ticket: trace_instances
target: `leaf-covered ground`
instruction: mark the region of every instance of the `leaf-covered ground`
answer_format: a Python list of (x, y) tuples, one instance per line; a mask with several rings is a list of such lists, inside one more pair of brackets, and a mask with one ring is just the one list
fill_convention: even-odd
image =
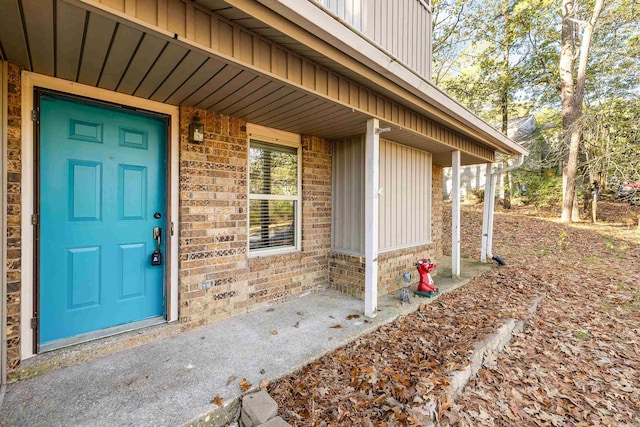
[[(445, 295), (411, 315), (404, 317), (329, 354), (299, 371), (271, 384), (268, 390), (280, 405), (280, 415), (294, 426), (330, 426), (425, 425), (429, 419), (437, 418), (439, 425), (487, 426), (534, 425), (574, 426), (608, 425), (615, 426), (640, 425), (640, 231), (632, 220), (625, 222), (622, 217), (640, 213), (621, 204), (601, 203), (600, 208), (610, 223), (601, 225), (585, 224), (566, 226), (549, 219), (538, 218), (523, 209), (497, 213), (495, 221), (494, 250), (509, 264), (486, 273), (462, 288)], [(480, 371), (454, 403), (444, 393), (451, 372), (466, 366), (473, 343), (486, 337), (506, 319), (524, 319), (530, 300), (539, 295), (545, 296), (525, 329), (499, 356)], [(480, 245), (481, 207), (466, 207), (463, 212), (462, 255), (478, 259)]]

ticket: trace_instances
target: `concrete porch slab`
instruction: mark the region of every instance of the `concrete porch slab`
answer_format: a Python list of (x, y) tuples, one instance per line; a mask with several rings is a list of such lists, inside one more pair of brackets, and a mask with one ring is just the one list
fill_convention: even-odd
[[(379, 298), (379, 313), (375, 319), (365, 319), (362, 315), (363, 301), (332, 291), (325, 291), (185, 332), (164, 337), (155, 341), (8, 385), (0, 413), (0, 426), (142, 426), (223, 425), (235, 412), (242, 392), (240, 383), (244, 377), (255, 389), (263, 379), (274, 380), (367, 333), (435, 299), (412, 297), (412, 304), (402, 304), (396, 292)], [(447, 278), (446, 267), (448, 260), (444, 257), (438, 260), (439, 272), (434, 281), (444, 294), (464, 284), (471, 278), (489, 269), (490, 265), (463, 261), (463, 278)], [(216, 397), (221, 397), (224, 407), (220, 408), (211, 402)], [(411, 288), (416, 288), (416, 275)]]

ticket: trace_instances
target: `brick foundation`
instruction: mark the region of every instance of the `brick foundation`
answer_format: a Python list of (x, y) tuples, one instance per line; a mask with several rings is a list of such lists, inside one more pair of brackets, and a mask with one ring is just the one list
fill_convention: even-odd
[(364, 256), (351, 255), (337, 252), (332, 252), (329, 256), (329, 279), (331, 288), (335, 289), (348, 295), (354, 296), (358, 298), (364, 298), (365, 286), (365, 260)]
[(407, 272), (412, 274), (412, 283), (417, 283), (419, 277), (414, 264), (418, 259), (425, 258), (430, 258), (435, 260), (436, 256), (435, 248), (436, 244), (429, 244), (387, 252), (380, 254), (378, 258), (378, 288), (379, 296), (396, 291), (405, 286), (404, 282), (399, 276)]

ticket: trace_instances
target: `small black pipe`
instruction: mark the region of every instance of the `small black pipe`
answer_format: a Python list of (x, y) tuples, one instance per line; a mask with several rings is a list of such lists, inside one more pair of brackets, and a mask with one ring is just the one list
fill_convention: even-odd
[(497, 255), (493, 255), (491, 259), (495, 261), (501, 266), (505, 266), (506, 264), (506, 263), (503, 258)]

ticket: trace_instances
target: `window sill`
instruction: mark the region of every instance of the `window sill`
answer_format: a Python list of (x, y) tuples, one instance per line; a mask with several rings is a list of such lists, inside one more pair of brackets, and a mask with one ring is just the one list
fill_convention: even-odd
[(296, 247), (285, 247), (287, 248), (269, 249), (261, 249), (250, 251), (248, 253), (248, 258), (251, 259), (263, 258), (275, 256), (288, 255), (292, 254), (301, 253), (300, 249)]

